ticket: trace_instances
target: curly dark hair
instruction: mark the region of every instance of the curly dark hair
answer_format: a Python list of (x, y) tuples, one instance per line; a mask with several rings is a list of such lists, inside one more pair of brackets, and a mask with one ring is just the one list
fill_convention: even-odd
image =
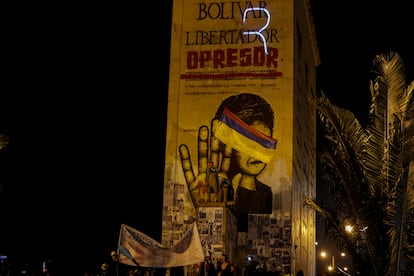
[(216, 112), (215, 117), (219, 120), (225, 108), (229, 110), (237, 116), (247, 124), (252, 125), (255, 121), (259, 121), (265, 123), (269, 128), (273, 135), (274, 121), (274, 113), (272, 108), (268, 102), (263, 98), (257, 94), (247, 93), (240, 93), (242, 94), (233, 95), (223, 100)]

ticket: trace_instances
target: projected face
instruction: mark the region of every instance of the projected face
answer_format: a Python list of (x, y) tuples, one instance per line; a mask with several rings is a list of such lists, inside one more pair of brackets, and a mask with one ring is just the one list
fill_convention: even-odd
[[(257, 159), (250, 156), (249, 154), (240, 152), (235, 152), (235, 159), (240, 169), (243, 173), (244, 174), (254, 176), (259, 175), (263, 170), (266, 166), (267, 165), (263, 162)], [(269, 136), (271, 135), (271, 131), (269, 127), (267, 127), (265, 123), (257, 121), (255, 121), (251, 126), (255, 128), (261, 132)]]

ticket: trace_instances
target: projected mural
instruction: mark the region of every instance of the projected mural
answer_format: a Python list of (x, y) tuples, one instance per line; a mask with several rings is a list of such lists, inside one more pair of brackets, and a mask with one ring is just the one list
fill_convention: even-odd
[[(274, 258), (287, 235), (282, 238), (263, 239), (261, 231), (259, 235), (252, 216), (262, 220), (277, 221), (277, 229), (285, 229), (284, 222), (290, 220), (291, 190), (292, 131), (292, 53), (291, 44), (293, 31), (291, 27), (292, 10), (288, 1), (245, 1), (241, 2), (227, 1), (218, 3), (209, 1), (186, 1), (174, 2), (171, 39), (170, 76), (164, 189), (162, 243), (166, 245), (175, 243), (191, 226), (195, 220), (199, 220), (200, 234), (206, 241), (217, 239), (215, 233), (220, 224), (200, 218), (199, 208), (218, 203), (233, 214), (238, 246), (244, 243), (254, 258)], [(224, 253), (231, 249), (223, 247), (217, 251), (218, 242), (214, 242), (215, 254)], [(276, 227), (269, 227), (269, 232)]]

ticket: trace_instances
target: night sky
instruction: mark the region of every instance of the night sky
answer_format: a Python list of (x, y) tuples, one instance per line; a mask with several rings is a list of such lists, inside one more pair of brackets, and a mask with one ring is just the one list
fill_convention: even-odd
[[(75, 269), (97, 267), (116, 247), (120, 225), (125, 223), (160, 241), (161, 233), (162, 194), (169, 65), (169, 50), (171, 19), (171, 0), (158, 10), (149, 2), (139, 6), (128, 4), (116, 4), (92, 6), (16, 6), (5, 9), (7, 18), (2, 39), (2, 89), (0, 99), (0, 132), (10, 136), (10, 146), (0, 151), (0, 204), (1, 210), (0, 253), (14, 259), (37, 264), (43, 259), (53, 259), (57, 263)], [(392, 50), (399, 52), (405, 62), (408, 80), (414, 80), (414, 53), (411, 41), (413, 36), (412, 24), (407, 1), (385, 1), (388, 5), (379, 5), (374, 1), (337, 3), (333, 1), (315, 0), (315, 22), (322, 63), (319, 84), (337, 105), (350, 109), (363, 120), (368, 111), (369, 90), (368, 85), (372, 61), (377, 53)]]

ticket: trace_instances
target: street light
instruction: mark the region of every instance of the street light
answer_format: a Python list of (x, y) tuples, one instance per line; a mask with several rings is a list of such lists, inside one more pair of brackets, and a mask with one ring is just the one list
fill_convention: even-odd
[[(333, 254), (331, 257), (331, 262), (329, 266), (328, 265), (328, 270), (330, 271), (334, 271), (335, 265), (335, 258)], [(325, 251), (321, 251), (320, 255), (321, 255), (322, 258), (326, 258), (327, 256), (327, 252)]]
[(348, 224), (346, 225), (345, 226), (345, 231), (349, 233), (352, 233), (353, 229), (353, 225)]
[[(335, 262), (335, 255), (331, 255), (331, 259), (330, 263), (327, 267), (329, 272), (335, 272), (336, 268), (337, 269), (344, 275), (351, 275), (347, 273), (348, 269), (349, 268), (345, 266), (343, 267), (337, 266)], [(321, 251), (320, 254), (320, 256), (324, 259), (328, 257), (328, 255), (326, 251)], [(340, 253), (341, 257), (345, 257), (347, 255), (343, 252)]]

